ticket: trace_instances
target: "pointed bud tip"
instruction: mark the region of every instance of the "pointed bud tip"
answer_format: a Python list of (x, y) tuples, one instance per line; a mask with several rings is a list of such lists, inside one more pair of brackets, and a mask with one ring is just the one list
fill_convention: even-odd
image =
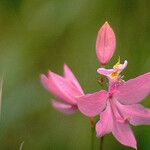
[(109, 25), (110, 26), (107, 20), (104, 24), (105, 25)]
[(107, 20), (102, 26), (103, 29), (103, 27), (110, 28), (112, 27), (110, 25)]

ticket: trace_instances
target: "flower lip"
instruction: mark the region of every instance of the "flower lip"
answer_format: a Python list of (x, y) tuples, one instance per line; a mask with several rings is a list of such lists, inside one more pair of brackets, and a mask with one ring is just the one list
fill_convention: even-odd
[(117, 63), (113, 66), (113, 69), (109, 69), (101, 68), (98, 69), (97, 72), (108, 77), (110, 79), (114, 79), (112, 80), (117, 79), (120, 77), (120, 73), (126, 68), (128, 63), (126, 59), (122, 65), (120, 62), (120, 58)]
[(122, 65), (120, 62), (120, 57), (118, 61), (113, 67), (113, 69), (116, 69), (122, 71), (126, 68), (128, 64), (127, 60), (126, 59)]

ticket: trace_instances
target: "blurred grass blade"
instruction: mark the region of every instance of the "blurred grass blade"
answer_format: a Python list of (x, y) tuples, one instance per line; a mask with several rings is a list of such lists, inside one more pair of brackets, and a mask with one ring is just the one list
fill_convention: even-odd
[(2, 102), (2, 91), (3, 79), (1, 79), (0, 82), (0, 114), (1, 116), (1, 112)]
[(20, 144), (20, 146), (19, 150), (22, 150), (23, 149), (24, 141)]

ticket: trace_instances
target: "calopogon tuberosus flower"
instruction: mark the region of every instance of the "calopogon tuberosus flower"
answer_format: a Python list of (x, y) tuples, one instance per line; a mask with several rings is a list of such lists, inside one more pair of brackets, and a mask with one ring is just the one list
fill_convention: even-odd
[(101, 65), (105, 65), (108, 64), (112, 57), (115, 51), (116, 45), (116, 39), (115, 34), (112, 29), (108, 23), (109, 22), (105, 22), (105, 23), (100, 29), (97, 36), (96, 45), (96, 54)]
[(113, 135), (121, 144), (137, 149), (137, 147), (136, 140), (132, 131), (130, 128), (129, 124), (136, 126), (139, 125), (149, 125), (150, 123), (150, 109), (144, 108), (139, 102), (143, 100), (145, 97), (149, 95), (150, 91), (150, 73), (145, 74), (129, 80), (125, 82), (120, 75), (121, 71), (123, 71), (127, 65), (127, 61), (125, 61), (123, 65), (118, 62), (112, 69), (99, 68), (97, 72), (108, 77), (109, 81), (109, 86), (108, 91), (102, 90), (98, 92), (92, 94), (88, 94), (80, 97), (78, 100), (78, 107), (81, 112), (85, 115), (91, 117), (93, 117), (97, 115), (100, 115), (100, 119), (97, 123), (96, 125), (96, 129), (97, 137), (101, 137), (105, 135), (106, 134), (112, 133)]
[(48, 76), (45, 76), (43, 73), (41, 76), (41, 81), (44, 87), (51, 93), (55, 96), (56, 100), (53, 100), (52, 103), (53, 107), (59, 111), (64, 113), (67, 114), (71, 114), (77, 111), (78, 110), (76, 97), (78, 97), (84, 95), (84, 93), (79, 83), (74, 75), (70, 69), (67, 65), (64, 65), (64, 77), (61, 76), (56, 74), (55, 73), (50, 71), (48, 72)]

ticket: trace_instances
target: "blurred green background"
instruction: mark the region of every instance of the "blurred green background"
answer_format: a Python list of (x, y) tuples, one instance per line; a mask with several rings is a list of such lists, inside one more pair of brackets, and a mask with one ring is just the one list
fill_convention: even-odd
[[(42, 86), (39, 79), (40, 73), (47, 73), (48, 69), (60, 74), (62, 74), (63, 63), (67, 63), (79, 80), (86, 93), (97, 91), (100, 87), (97, 81), (99, 76), (95, 70), (99, 67), (95, 52), (95, 42), (98, 30), (103, 23), (107, 20), (113, 28), (117, 37), (117, 50), (115, 55), (108, 67), (115, 63), (120, 55), (122, 60), (127, 59), (129, 64), (125, 72), (125, 80), (150, 71), (150, 1), (146, 0), (82, 0), (0, 0), (0, 75), (4, 77), (3, 97), (2, 106), (2, 111), (0, 123), (0, 150), (19, 150), (20, 145), (24, 140), (23, 150), (90, 150), (90, 128), (88, 119), (79, 113), (77, 113), (72, 116), (66, 116), (54, 110), (49, 103), (52, 96)], [(140, 127), (134, 127), (134, 132), (138, 142), (138, 148), (141, 150), (149, 150), (150, 132), (150, 126), (142, 126)], [(129, 149), (121, 145), (109, 134), (104, 141), (105, 150), (126, 150)], [(150, 107), (150, 96), (143, 103), (146, 107)], [(97, 150), (99, 145), (99, 140), (95, 138), (95, 150)]]

